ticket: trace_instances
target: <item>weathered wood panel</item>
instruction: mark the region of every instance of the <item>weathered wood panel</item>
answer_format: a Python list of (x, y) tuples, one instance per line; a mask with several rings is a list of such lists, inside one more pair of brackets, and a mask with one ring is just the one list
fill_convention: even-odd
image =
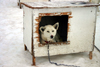
[(35, 56), (38, 57), (43, 56), (47, 56), (47, 46), (42, 47), (38, 47), (39, 41), (38, 43), (38, 38), (36, 38), (40, 35), (34, 32), (36, 32), (36, 29), (37, 25), (35, 24), (39, 23), (35, 20), (38, 16), (39, 18), (39, 13), (48, 13), (46, 12), (50, 13), (54, 13), (59, 12), (57, 13), (62, 12), (72, 12), (72, 16), (73, 16), (70, 20), (69, 22), (71, 26), (70, 27), (70, 36), (69, 34), (70, 40), (70, 45), (62, 45), (64, 44), (60, 45), (50, 45), (50, 55), (66, 54), (73, 53), (83, 52), (88, 51), (92, 51), (93, 49), (94, 41), (94, 37), (93, 37), (94, 35), (95, 23), (96, 7), (85, 7), (81, 8), (67, 8), (51, 9), (34, 9), (33, 12), (34, 14), (33, 23), (34, 21), (33, 25), (34, 23), (33, 27), (34, 31), (33, 30), (34, 34), (33, 38), (34, 40), (34, 48)]
[[(73, 5), (72, 2), (35, 2), (33, 3), (22, 3), (25, 5), (24, 8), (24, 13), (23, 11), (24, 15), (24, 43), (28, 48), (31, 53), (32, 48), (31, 43), (32, 45), (32, 39), (33, 37), (33, 41), (34, 51), (35, 57), (46, 56), (47, 56), (47, 45), (40, 47), (39, 46), (40, 42), (39, 25), (40, 20), (41, 22), (41, 17), (44, 16), (51, 16), (55, 15), (53, 16), (62, 15), (66, 15), (70, 16), (68, 18), (68, 41), (70, 42), (69, 45), (66, 45), (66, 43), (62, 43), (55, 45), (54, 44), (50, 44), (50, 55), (55, 55), (64, 54), (75, 53), (89, 51), (93, 51), (94, 43), (94, 37), (95, 33), (94, 30), (95, 30), (96, 10), (97, 8), (95, 7), (99, 5), (97, 4), (93, 4), (88, 2), (85, 4), (78, 4), (81, 2), (75, 2)], [(32, 38), (32, 31), (34, 35), (33, 36)], [(32, 30), (33, 28), (33, 32)]]
[(24, 43), (27, 47), (30, 52), (31, 52), (32, 48), (31, 50), (32, 46), (32, 9), (29, 8), (24, 6), (23, 15), (23, 33)]
[(75, 7), (73, 8), (80, 7), (90, 7), (99, 6), (100, 4), (95, 4), (87, 2), (81, 2), (77, 1), (79, 2), (75, 2), (65, 1), (67, 2), (61, 1), (63, 2), (35, 2), (31, 3), (33, 2), (27, 3), (21, 3), (27, 7), (34, 9), (39, 9), (52, 8), (72, 8)]

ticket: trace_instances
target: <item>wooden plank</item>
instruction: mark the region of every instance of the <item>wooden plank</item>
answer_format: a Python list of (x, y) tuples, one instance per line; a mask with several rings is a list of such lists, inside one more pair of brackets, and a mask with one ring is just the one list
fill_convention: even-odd
[[(94, 31), (95, 23), (95, 19), (96, 7), (85, 7), (83, 8), (74, 8), (70, 10), (70, 8), (66, 8), (54, 9), (38, 9), (40, 10), (35, 9), (33, 10), (34, 16), (34, 24), (38, 23), (35, 19), (38, 17), (39, 17), (39, 13), (54, 13), (59, 12), (57, 13), (62, 12), (70, 12), (70, 11), (72, 12), (71, 16), (73, 16), (70, 20), (69, 22), (71, 26), (70, 27), (70, 32), (69, 34), (71, 35), (68, 35), (68, 39), (70, 36), (69, 42), (70, 40), (70, 44), (68, 45), (62, 45), (64, 44), (59, 45), (55, 45), (51, 44), (50, 47), (50, 54), (53, 55), (63, 54), (76, 53), (80, 52), (93, 51), (93, 46), (94, 48), (93, 43), (94, 45), (93, 40)], [(47, 45), (43, 46), (44, 47), (39, 47), (38, 45), (39, 43), (35, 37), (39, 36), (37, 35), (39, 34), (33, 33), (35, 34), (34, 36), (34, 44), (35, 50), (34, 48), (35, 56), (35, 57), (46, 56), (47, 56)], [(35, 28), (33, 28), (35, 33), (36, 30), (36, 26), (34, 25), (33, 27)]]
[(87, 2), (79, 2), (81, 1), (73, 2), (66, 1), (64, 2), (35, 2), (31, 3), (33, 2), (27, 3), (29, 2), (25, 3), (26, 2), (22, 3), (20, 3), (28, 7), (33, 9), (37, 9), (50, 8), (69, 8), (82, 7), (87, 7), (100, 6), (100, 4), (95, 4)]
[(32, 52), (31, 51), (32, 37), (32, 9), (29, 8), (24, 6), (23, 15), (23, 33), (24, 43), (27, 47), (27, 48), (31, 54)]

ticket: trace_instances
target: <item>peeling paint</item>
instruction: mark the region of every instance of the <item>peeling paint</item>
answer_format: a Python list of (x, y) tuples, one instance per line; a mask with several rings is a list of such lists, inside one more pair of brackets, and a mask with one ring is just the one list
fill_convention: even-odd
[(39, 42), (40, 38), (39, 29), (39, 23), (35, 23), (36, 28), (35, 26), (36, 29), (35, 34), (36, 32), (38, 36), (34, 38), (37, 38), (37, 42)]
[[(63, 45), (61, 44), (65, 45), (69, 45), (70, 43), (70, 41), (66, 41), (68, 42), (61, 42), (49, 43), (49, 44), (56, 45)], [(41, 44), (38, 44), (39, 47), (44, 47), (42, 46), (48, 45), (45, 43)]]
[(70, 18), (72, 18), (72, 16), (67, 17)]
[(70, 23), (68, 23), (68, 27), (67, 31), (70, 32), (70, 25), (71, 27)]
[[(55, 16), (68, 15), (69, 16), (68, 19), (73, 17), (69, 15), (73, 14), (71, 13), (73, 12), (63, 12), (59, 13), (39, 13), (39, 17), (35, 17), (37, 18), (35, 19), (37, 22), (36, 24), (35, 22), (36, 28), (35, 34), (36, 32), (38, 35), (39, 36), (34, 38), (37, 38), (37, 42), (39, 42), (39, 45), (38, 43), (39, 48), (41, 46), (47, 45), (45, 44), (41, 44), (40, 46), (40, 41), (39, 41), (40, 39), (39, 28), (39, 24), (41, 20), (42, 17), (45, 16)], [(52, 44), (57, 45), (57, 44), (61, 45), (62, 44), (67, 44), (64, 42), (58, 42), (60, 43), (56, 42), (58, 43), (49, 43)], [(68, 24), (68, 28), (67, 32), (68, 30), (67, 34), (67, 36), (69, 31), (70, 33), (70, 26), (71, 26), (69, 22)], [(69, 42), (66, 43), (69, 44)], [(68, 39), (68, 36), (67, 37)]]
[(90, 51), (89, 56), (90, 59), (92, 59), (92, 51)]
[[(73, 13), (69, 12), (63, 12), (59, 13), (39, 13), (39, 16), (56, 16), (67, 15), (71, 15)], [(71, 16), (68, 18), (73, 18)]]
[[(46, 9), (44, 8), (48, 9), (49, 7), (49, 9), (54, 8), (52, 9), (59, 8), (72, 8), (85, 7), (95, 7), (100, 6), (100, 4), (95, 4), (88, 2), (85, 3), (87, 4), (80, 4), (82, 3), (78, 1), (75, 3), (80, 3), (78, 5), (76, 4), (72, 4), (72, 2), (68, 2), (67, 0), (65, 4), (65, 1), (60, 2), (42, 2), (38, 3), (40, 2), (34, 2), (36, 3), (32, 2), (28, 3), (30, 2), (26, 3), (28, 2), (23, 2), (19, 3), (22, 4), (29, 8), (34, 9)], [(55, 5), (53, 4), (55, 3)], [(59, 4), (59, 5), (58, 6), (58, 4)], [(63, 6), (62, 7), (62, 5), (63, 5)]]

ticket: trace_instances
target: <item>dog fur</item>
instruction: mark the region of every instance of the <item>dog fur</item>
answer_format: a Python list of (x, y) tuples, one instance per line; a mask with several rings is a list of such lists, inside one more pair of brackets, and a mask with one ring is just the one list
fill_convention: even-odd
[(57, 31), (59, 27), (59, 23), (58, 22), (53, 25), (49, 25), (43, 26), (40, 27), (40, 31), (41, 33), (40, 34), (41, 38), (40, 39), (41, 43), (56, 42), (59, 42), (59, 37), (58, 39), (59, 35), (58, 36)]

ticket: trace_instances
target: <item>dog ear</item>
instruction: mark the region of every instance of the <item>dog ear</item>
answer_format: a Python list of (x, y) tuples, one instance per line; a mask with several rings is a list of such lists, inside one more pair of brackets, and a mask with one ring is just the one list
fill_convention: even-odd
[(58, 30), (59, 24), (59, 22), (58, 22), (53, 25), (56, 30)]
[(42, 33), (45, 29), (45, 27), (41, 26), (40, 29), (40, 30)]

